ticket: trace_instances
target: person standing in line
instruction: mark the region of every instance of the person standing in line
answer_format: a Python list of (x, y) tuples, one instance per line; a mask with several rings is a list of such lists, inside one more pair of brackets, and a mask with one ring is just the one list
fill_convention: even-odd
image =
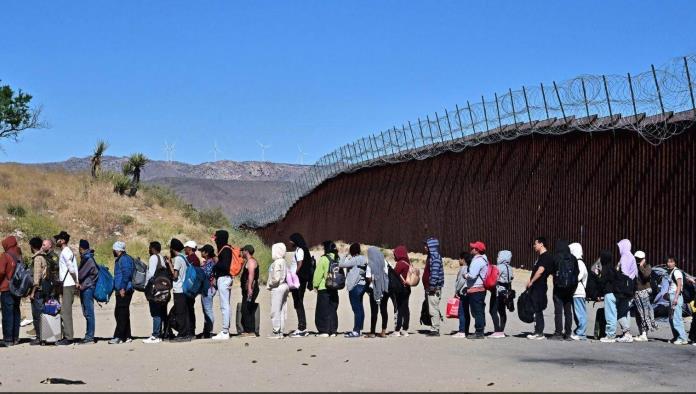
[(576, 324), (576, 328), (571, 335), (571, 339), (578, 341), (583, 341), (587, 339), (586, 334), (587, 321), (586, 300), (586, 289), (588, 278), (588, 271), (583, 258), (583, 250), (581, 244), (577, 243), (573, 243), (569, 245), (569, 247), (571, 253), (576, 259), (578, 263), (578, 284), (575, 292), (573, 295), (573, 307), (574, 319)]
[[(629, 310), (629, 301), (635, 297), (635, 288), (629, 297), (622, 294), (615, 293), (617, 308), (617, 320), (619, 327), (623, 330), (623, 335), (615, 341), (622, 343), (630, 343), (634, 341), (630, 331)], [(618, 244), (620, 254), (619, 271), (629, 278), (635, 283), (638, 273), (637, 262), (631, 250), (631, 242), (627, 239), (622, 239)]]
[[(48, 263), (42, 248), (42, 239), (38, 237), (33, 237), (29, 242), (32, 254), (33, 278), (33, 285), (30, 295), (33, 323), (36, 337), (30, 344), (34, 346), (41, 344), (41, 315), (46, 298), (52, 291), (52, 286), (47, 286), (48, 282)], [(48, 289), (48, 293), (44, 291), (44, 288)]]
[(230, 274), (230, 268), (232, 260), (232, 251), (229, 245), (229, 233), (225, 230), (217, 230), (212, 238), (216, 245), (217, 249), (218, 260), (214, 267), (213, 272), (216, 279), (222, 317), (222, 330), (211, 339), (218, 340), (228, 340), (229, 336), (230, 320), (231, 290), (233, 282), (233, 278)]
[[(164, 328), (167, 315), (167, 304), (148, 300), (150, 314), (152, 318), (153, 324), (152, 332), (149, 338), (144, 339), (142, 343), (151, 344), (160, 343), (164, 334)], [(166, 259), (161, 253), (162, 248), (160, 242), (154, 241), (149, 243), (149, 251), (148, 270), (146, 276), (146, 283), (148, 283), (161, 272), (168, 269)]]
[(488, 271), (488, 260), (484, 253), (486, 249), (485, 243), (477, 241), (469, 244), (471, 249), (472, 261), (467, 274), (467, 291), (471, 312), (474, 318), (475, 326), (475, 333), (473, 339), (485, 339), (484, 333), (485, 327), (485, 302), (486, 290), (484, 286)]
[(334, 289), (328, 289), (326, 286), (326, 280), (330, 266), (330, 260), (338, 260), (338, 252), (335, 244), (331, 241), (323, 241), (324, 255), (320, 258), (313, 276), (313, 286), (317, 293), (317, 303), (315, 313), (315, 322), (318, 332), (317, 337), (323, 337), (336, 336), (338, 321), (337, 311), (339, 300), (338, 295), (338, 291)]
[(176, 338), (172, 339), (171, 342), (190, 342), (192, 338), (190, 334), (189, 323), (189, 316), (186, 296), (183, 291), (183, 284), (186, 278), (187, 263), (182, 253), (184, 249), (184, 245), (180, 240), (173, 238), (170, 242), (170, 248), (171, 264), (169, 268), (173, 278), (172, 290), (174, 297), (174, 303), (173, 310), (178, 332)]
[(62, 347), (63, 346), (72, 344), (74, 339), (72, 312), (74, 298), (76, 294), (79, 282), (77, 261), (73, 252), (68, 245), (71, 236), (66, 231), (62, 231), (54, 237), (56, 244), (61, 250), (59, 258), (59, 283), (62, 284), (62, 300), (60, 312), (63, 326), (63, 338), (55, 344)]
[(50, 239), (44, 239), (42, 243), (41, 252), (44, 256), (46, 260), (47, 266), (46, 279), (47, 277), (46, 285), (43, 290), (44, 290), (44, 298), (53, 297), (57, 299), (61, 296), (58, 284), (60, 280), (59, 273), (59, 256), (56, 254), (53, 240), (49, 238)]
[(212, 245), (206, 244), (200, 250), (203, 262), (201, 267), (206, 275), (206, 279), (209, 283), (207, 294), (201, 296), (201, 302), (204, 319), (203, 331), (200, 335), (201, 338), (210, 339), (214, 324), (214, 316), (213, 307), (214, 297), (216, 293), (215, 285), (215, 281), (213, 273), (214, 267), (216, 263), (216, 257), (214, 249)]
[(271, 294), (271, 316), (273, 332), (269, 338), (274, 339), (280, 339), (284, 338), (285, 321), (287, 314), (287, 297), (289, 292), (289, 288), (286, 281), (287, 269), (287, 265), (285, 259), (286, 247), (284, 243), (277, 243), (272, 246), (272, 257), (274, 261), (269, 268), (269, 277), (267, 287)]
[(677, 266), (676, 257), (670, 256), (667, 260), (667, 266), (669, 270), (669, 299), (671, 308), (670, 313), (670, 327), (674, 338), (670, 342), (676, 345), (684, 345), (688, 344), (688, 339), (684, 327), (682, 314), (683, 312), (683, 298), (682, 293), (685, 275)]
[(313, 290), (313, 261), (306, 242), (301, 234), (295, 233), (289, 236), (291, 246), (295, 249), (293, 255), (293, 261), (291, 267), (298, 277), (300, 284), (299, 288), (291, 290), (293, 301), (293, 305), (297, 315), (298, 324), (298, 328), (289, 335), (294, 338), (308, 336), (305, 308), (303, 303), (305, 290)]
[(359, 338), (363, 329), (364, 324), (365, 314), (363, 303), (363, 297), (366, 291), (366, 273), (368, 262), (365, 256), (361, 255), (361, 245), (358, 243), (352, 243), (349, 248), (349, 255), (340, 261), (339, 267), (349, 269), (346, 278), (346, 285), (352, 310), (354, 314), (354, 325), (352, 331), (344, 334), (345, 338)]
[(545, 324), (543, 313), (547, 306), (548, 302), (547, 294), (548, 288), (548, 276), (554, 273), (554, 259), (548, 251), (548, 242), (545, 237), (537, 237), (533, 243), (534, 250), (539, 256), (534, 264), (529, 281), (527, 283), (526, 288), (530, 293), (530, 297), (534, 306), (534, 312), (535, 322), (534, 333), (526, 337), (531, 340), (541, 340), (546, 339), (543, 332)]
[(648, 342), (647, 332), (651, 331), (655, 331), (658, 327), (654, 317), (654, 312), (650, 300), (650, 296), (652, 292), (651, 284), (650, 280), (652, 275), (652, 267), (646, 260), (646, 254), (642, 251), (637, 251), (634, 256), (638, 263), (638, 272), (636, 278), (636, 289), (634, 298), (634, 302), (637, 312), (635, 316), (636, 322), (639, 332), (639, 336), (633, 338), (635, 342)]
[(578, 263), (576, 258), (571, 254), (568, 242), (564, 240), (557, 240), (554, 253), (553, 297), (555, 321), (555, 331), (551, 339), (558, 340), (571, 340), (572, 331), (573, 315), (572, 308), (574, 295), (578, 285), (577, 280), (579, 273)]
[(615, 283), (617, 279), (617, 273), (616, 266), (613, 262), (611, 251), (605, 250), (600, 253), (600, 261), (602, 269), (600, 279), (600, 284), (604, 294), (603, 300), (604, 302), (604, 313), (606, 322), (605, 337), (600, 338), (600, 342), (605, 343), (616, 343), (617, 313), (617, 300), (614, 295), (615, 287)]
[(424, 244), (424, 250), (427, 255), (426, 262), (426, 268), (428, 272), (426, 284), (424, 273), (424, 286), (426, 286), (426, 291), (429, 309), (432, 325), (432, 331), (425, 335), (433, 337), (440, 337), (440, 328), (442, 321), (442, 314), (440, 310), (441, 294), (442, 287), (444, 286), (444, 271), (443, 267), (439, 241), (433, 237), (429, 237)]
[[(374, 247), (370, 247), (367, 252), (368, 254), (368, 266), (366, 270), (366, 279), (369, 283), (368, 289), (371, 317), (369, 334), (365, 335), (366, 338), (373, 338), (377, 336), (382, 338), (386, 338), (386, 330), (388, 322), (388, 315), (387, 304), (389, 296), (388, 291), (389, 281), (387, 264), (384, 256), (378, 248)], [(381, 325), (382, 331), (378, 334), (376, 331), (377, 317), (381, 313)]]
[(256, 332), (255, 315), (257, 306), (256, 301), (260, 291), (258, 282), (259, 276), (259, 266), (254, 256), (255, 250), (252, 245), (247, 245), (242, 248), (242, 253), (245, 263), (240, 278), (240, 282), (242, 294), (241, 311), (243, 332), (239, 335), (245, 337), (256, 337)]
[(130, 318), (130, 305), (133, 294), (132, 278), (134, 267), (134, 263), (132, 257), (126, 253), (126, 245), (123, 241), (118, 241), (113, 244), (113, 254), (115, 258), (114, 271), (114, 285), (116, 304), (114, 311), (114, 315), (116, 322), (116, 327), (114, 332), (114, 336), (109, 342), (109, 344), (117, 344), (128, 343), (132, 341)]
[(494, 326), (494, 332), (489, 337), (494, 339), (501, 338), (505, 338), (505, 328), (507, 320), (506, 300), (510, 293), (511, 289), (511, 283), (514, 278), (513, 271), (511, 265), (512, 253), (507, 250), (503, 250), (498, 253), (496, 264), (499, 271), (499, 277), (495, 289), (491, 292), (491, 296), (489, 310)]
[[(201, 267), (201, 262), (199, 258), (196, 253), (197, 249), (197, 245), (195, 241), (189, 240), (184, 245), (184, 253), (189, 263), (196, 267)], [(195, 302), (197, 295), (193, 297), (187, 297), (187, 308), (189, 316), (189, 327), (190, 333), (188, 334), (192, 337), (196, 337), (195, 331), (196, 327)]]
[(2, 242), (4, 253), (0, 254), (0, 300), (2, 315), (2, 322), (3, 340), (0, 344), (1, 347), (13, 346), (19, 344), (19, 333), (21, 318), (20, 306), (21, 298), (14, 295), (10, 292), (10, 282), (15, 271), (18, 263), (22, 262), (22, 253), (15, 236), (8, 236)]
[(406, 282), (409, 271), (411, 267), (411, 263), (408, 254), (408, 250), (403, 244), (394, 248), (394, 256), (396, 263), (394, 269), (399, 276), (404, 287), (402, 294), (394, 295), (396, 318), (395, 329), (391, 336), (398, 337), (402, 336), (407, 337), (408, 333), (410, 317), (409, 300), (411, 292), (411, 288)]
[(467, 293), (467, 281), (468, 267), (472, 260), (471, 254), (467, 252), (461, 252), (459, 259), (459, 264), (460, 268), (457, 274), (455, 285), (455, 297), (459, 299), (458, 315), (459, 325), (458, 332), (452, 335), (455, 338), (459, 338), (466, 339), (469, 334), (470, 318), (470, 312), (469, 299)]
[(79, 242), (79, 251), (81, 260), (78, 272), (79, 280), (79, 285), (76, 286), (80, 293), (80, 299), (84, 316), (86, 320), (86, 332), (81, 344), (95, 344), (95, 324), (94, 301), (94, 294), (98, 278), (98, 268), (94, 256), (94, 252), (90, 247), (88, 240), (81, 239)]

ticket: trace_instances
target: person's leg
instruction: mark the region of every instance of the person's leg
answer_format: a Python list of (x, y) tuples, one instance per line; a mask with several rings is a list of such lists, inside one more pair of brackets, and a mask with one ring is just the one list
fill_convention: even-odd
[(281, 325), (280, 329), (281, 333), (284, 333), (286, 329), (287, 306), (288, 302), (289, 290), (289, 288), (287, 284), (286, 283), (283, 287), (282, 292), (283, 292), (281, 309), (280, 311), (281, 319)]
[(535, 326), (534, 330), (536, 335), (540, 335), (543, 336), (544, 334), (545, 323), (544, 318), (543, 310), (539, 310), (541, 311), (535, 311), (534, 315), (535, 321)]
[(306, 331), (306, 315), (303, 301), (306, 288), (308, 282), (300, 282), (300, 287), (292, 291), (293, 301), (293, 305), (297, 315), (298, 325), (298, 331)]
[(2, 323), (3, 341), (8, 344), (13, 342), (13, 317), (13, 313), (11, 312), (13, 307), (13, 302), (11, 294), (9, 291), (5, 291), (0, 294), (2, 309)]
[(121, 295), (116, 292), (115, 296), (116, 302), (114, 310), (114, 316), (116, 324), (114, 331), (113, 338), (117, 338), (125, 341), (125, 328), (124, 324), (125, 322), (124, 315), (125, 297), (121, 297)]
[(377, 316), (379, 307), (377, 303), (374, 299), (372, 292), (369, 292), (368, 295), (369, 299), (370, 311), (370, 334), (375, 334), (377, 320)]
[(573, 308), (577, 323), (577, 327), (574, 333), (583, 339), (586, 335), (587, 316), (585, 299), (582, 297), (573, 297), (573, 304), (574, 302)]
[(61, 313), (63, 328), (64, 339), (73, 340), (74, 336), (72, 313), (73, 301), (75, 294), (75, 286), (68, 286), (63, 288), (62, 294)]
[(195, 304), (195, 298), (188, 297), (186, 298), (187, 304), (187, 308), (189, 324), (189, 335), (194, 336), (196, 335), (195, 330), (196, 332), (196, 327)]
[[(498, 298), (497, 289), (495, 289), (489, 293), (492, 295), (490, 296), (489, 313), (491, 317), (492, 321), (494, 325), (494, 332), (501, 332), (502, 330), (500, 320), (498, 314)], [(485, 291), (484, 294), (485, 296)]]
[(467, 336), (470, 335), (471, 316), (470, 300), (468, 294), (464, 294), (464, 295), (460, 297), (460, 304), (463, 304), (463, 308), (465, 319), (464, 331)]
[(505, 330), (507, 319), (507, 314), (506, 305), (503, 301), (502, 303), (499, 297), (497, 304), (497, 311), (500, 317), (500, 332), (504, 332)]
[(692, 318), (689, 333), (689, 339), (694, 343), (696, 343), (696, 316), (692, 316)]
[(647, 335), (648, 328), (647, 330), (645, 318), (643, 318), (644, 310), (643, 299), (641, 295), (643, 291), (635, 292), (634, 298), (633, 298), (636, 311), (635, 316), (636, 325), (638, 328), (638, 334), (641, 335), (645, 332)]
[(280, 332), (281, 320), (281, 316), (280, 316), (282, 305), (282, 293), (280, 288), (273, 288), (271, 291), (271, 320), (272, 326), (274, 333)]
[(12, 342), (15, 344), (19, 342), (19, 335), (21, 320), (22, 320), (20, 306), (21, 308), (21, 297), (17, 297), (13, 295), (11, 295), (12, 300), (12, 304), (11, 313), (13, 317), (11, 326), (12, 330)]
[(230, 323), (230, 312), (231, 296), (232, 278), (228, 276), (217, 278), (218, 295), (220, 302), (220, 306), (222, 317), (222, 332), (229, 333)]
[(433, 331), (439, 333), (442, 319), (440, 308), (441, 294), (441, 289), (428, 295), (429, 310), (432, 322), (432, 327)]
[(189, 325), (188, 316), (187, 297), (182, 293), (175, 293), (174, 296), (174, 300), (175, 316), (178, 328), (177, 337), (189, 337)]
[(554, 293), (552, 298), (554, 306), (554, 319), (555, 327), (554, 336), (562, 335), (563, 325), (563, 302), (559, 296)]
[(86, 332), (83, 340), (93, 340), (95, 333), (95, 325), (94, 304), (94, 300), (93, 296), (94, 292), (94, 288), (92, 288), (81, 291), (80, 296), (83, 314), (86, 320)]
[(124, 313), (125, 338), (124, 341), (132, 338), (131, 324), (130, 317), (130, 306), (134, 292), (133, 290), (126, 292), (125, 300)]
[(204, 316), (204, 322), (203, 333), (205, 338), (209, 338), (213, 329), (214, 323), (214, 318), (213, 305), (214, 295), (202, 297), (201, 301), (202, 309)]
[(477, 292), (469, 294), (470, 300), (470, 304), (474, 315), (475, 321), (475, 335), (480, 336), (484, 335), (485, 325), (485, 300), (486, 292), (484, 291), (482, 292)]
[(43, 308), (44, 300), (42, 295), (40, 291), (37, 291), (34, 300), (31, 301), (31, 308), (32, 312), (33, 324), (36, 335), (37, 340), (41, 340), (40, 330), (41, 332), (41, 316)]
[(573, 314), (572, 310), (573, 300), (572, 298), (568, 298), (563, 300), (564, 320), (564, 335), (569, 338), (572, 333)]
[(152, 319), (152, 329), (151, 336), (156, 338), (160, 336), (161, 332), (160, 333), (161, 327), (161, 321), (159, 304), (149, 300), (149, 309), (150, 315)]
[(618, 297), (616, 303), (617, 301), (617, 322), (621, 330), (622, 334), (626, 333), (630, 333), (630, 323), (628, 319), (629, 309), (628, 305), (629, 301), (627, 298), (622, 297)]
[(385, 332), (388, 324), (388, 304), (389, 296), (386, 292), (381, 300), (379, 307), (379, 309), (381, 316), (381, 326), (382, 332)]
[(606, 338), (614, 338), (616, 335), (617, 315), (616, 300), (615, 296), (611, 293), (607, 293), (609, 294), (605, 294), (604, 301), (604, 310), (606, 322)]
[(249, 322), (250, 332), (257, 334), (259, 333), (259, 328), (256, 324), (256, 317), (257, 308), (259, 308), (257, 301), (259, 294), (259, 288), (254, 288), (249, 305)]
[(358, 304), (362, 302), (360, 295), (361, 287), (362, 286), (358, 285), (349, 291), (349, 299), (351, 306), (351, 308), (354, 314), (354, 322), (353, 331), (360, 333), (358, 322), (359, 322), (358, 309), (359, 308)]
[(337, 290), (329, 290), (328, 292), (330, 305), (329, 316), (329, 334), (336, 334), (338, 329), (338, 316), (337, 312), (339, 304), (339, 296)]
[[(683, 312), (683, 299), (681, 295), (678, 298), (678, 302), (676, 306), (673, 311), (671, 321), (672, 329), (673, 333), (677, 339), (684, 341), (688, 340), (684, 327), (682, 314)], [(670, 292), (670, 303), (672, 303), (674, 299), (675, 294)]]
[(402, 301), (401, 306), (400, 314), (402, 317), (401, 322), (402, 320), (402, 331), (408, 332), (410, 325), (410, 312), (409, 303), (411, 292), (410, 287), (407, 287), (405, 292), (404, 292)]
[(461, 296), (460, 295), (460, 300), (458, 308), (458, 319), (459, 323), (458, 330), (459, 333), (465, 333), (465, 330), (467, 317), (465, 313), (464, 302)]

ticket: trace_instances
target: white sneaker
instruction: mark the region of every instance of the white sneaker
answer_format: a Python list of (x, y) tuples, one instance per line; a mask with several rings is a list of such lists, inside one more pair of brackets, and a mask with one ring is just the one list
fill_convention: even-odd
[(506, 337), (504, 333), (502, 332), (494, 332), (488, 337), (491, 338), (504, 338)]
[(684, 340), (678, 339), (673, 342), (674, 345), (687, 345), (688, 343), (689, 342)]
[(402, 330), (401, 332), (401, 336), (406, 337), (410, 336), (408, 335), (410, 334), (406, 331)]
[(293, 338), (306, 337), (308, 334), (309, 333), (305, 330), (295, 330), (294, 332), (289, 335), (289, 336)]
[(161, 339), (156, 337), (151, 336), (148, 338), (143, 340), (142, 342), (146, 344), (156, 344), (161, 342)]
[(394, 333), (389, 334), (389, 337), (401, 337), (401, 336), (400, 332), (396, 331), (392, 332)]
[(282, 332), (278, 331), (274, 331), (270, 336), (267, 337), (270, 339), (283, 339), (284, 336)]
[(631, 343), (634, 341), (632, 335), (628, 332), (621, 337), (616, 339), (616, 342), (623, 343)]
[(323, 333), (315, 335), (318, 337), (327, 338), (329, 337), (329, 334), (327, 333)]
[(527, 339), (532, 340), (543, 340), (547, 338), (542, 334), (529, 334), (528, 336), (527, 334)]
[(230, 337), (229, 333), (225, 331), (222, 331), (216, 335), (211, 339), (215, 340), (228, 340)]
[(648, 340), (646, 332), (643, 332), (642, 334), (632, 339), (636, 342), (647, 342)]
[(24, 327), (29, 325), (33, 323), (33, 320), (27, 319), (25, 319), (20, 322), (20, 327)]
[(132, 338), (128, 338), (123, 342), (126, 343), (131, 343), (133, 341)]
[(337, 337), (337, 334), (335, 333), (328, 335), (331, 337)]
[(602, 337), (600, 340), (600, 342), (605, 343), (614, 343), (618, 340), (614, 337)]
[(458, 338), (465, 339), (467, 338), (465, 333), (461, 332), (457, 332), (457, 333), (452, 335), (453, 338)]

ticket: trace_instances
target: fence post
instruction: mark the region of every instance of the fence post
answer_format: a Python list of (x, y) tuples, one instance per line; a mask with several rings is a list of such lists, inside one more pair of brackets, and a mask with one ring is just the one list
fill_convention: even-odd
[(418, 148), (417, 147), (417, 145), (415, 137), (413, 133), (413, 131), (412, 126), (410, 121), (408, 121), (409, 131), (410, 129), (410, 134), (411, 134), (414, 146), (414, 149)]
[(436, 111), (435, 113), (436, 119), (436, 123), (440, 137), (442, 143), (444, 144), (444, 138), (440, 124), (439, 117), (439, 116)]
[(461, 134), (463, 139), (465, 135), (464, 133), (464, 129), (463, 124), (461, 119), (460, 110), (458, 107), (458, 105), (455, 105), (457, 115), (458, 123), (460, 130)]
[(418, 125), (420, 130), (421, 142), (422, 145), (420, 146), (425, 146), (425, 141), (423, 132), (423, 128), (422, 127), (420, 118), (418, 118)]
[(377, 145), (376, 138), (373, 133), (370, 136), (370, 144), (372, 148), (372, 152), (373, 160), (379, 157)]
[(528, 116), (528, 120), (531, 128), (531, 126), (532, 120), (528, 100), (526, 89), (523, 85), (522, 89), (525, 102), (525, 104)]
[(450, 141), (454, 140), (453, 139), (453, 136), (451, 124), (448, 113), (447, 109), (445, 108), (446, 117), (448, 125), (449, 133), (450, 131)]
[(514, 102), (513, 94), (511, 88), (509, 88), (509, 92), (511, 101), (512, 112), (513, 116), (513, 120), (515, 128), (517, 127), (516, 113), (515, 109)]
[(632, 103), (634, 111), (634, 117), (637, 117), (637, 109), (634, 92), (632, 83), (632, 79), (630, 73), (627, 73), (628, 77), (629, 86), (631, 95)]
[(485, 102), (485, 100), (483, 96), (481, 96), (482, 100), (482, 104), (484, 112), (484, 116), (486, 127), (487, 134), (490, 131), (488, 122), (487, 113)]
[(470, 103), (467, 99), (467, 104), (468, 110), (470, 117), (470, 119), (472, 126), (473, 133), (476, 133), (475, 122), (474, 124), (473, 114)]
[(605, 75), (602, 75), (605, 92), (606, 100), (607, 102), (610, 119), (613, 118), (613, 114), (611, 104), (610, 98), (609, 94), (607, 81)]
[(497, 116), (499, 124), (498, 125), (499, 133), (502, 129), (502, 121), (501, 119), (499, 107), (499, 103), (497, 93), (494, 93), (495, 100), (496, 106)]
[(542, 95), (543, 100), (546, 114), (546, 119), (548, 119), (550, 118), (547, 101), (544, 88), (543, 83), (540, 83)]
[(662, 113), (663, 117), (665, 113), (663, 102), (661, 95), (660, 87), (658, 82), (654, 65), (651, 64), (652, 73), (653, 75), (657, 93)]
[(564, 121), (565, 122), (567, 123), (567, 121), (563, 105), (561, 101), (559, 92), (555, 81), (553, 81), (554, 90), (555, 90), (557, 97), (561, 110)]
[(696, 102), (694, 98), (693, 86), (692, 83), (688, 66), (688, 62), (687, 57), (684, 57), (684, 62), (686, 74), (688, 82), (689, 91), (692, 104), (692, 110), (693, 108), (696, 112)]
[(402, 132), (405, 141), (406, 149), (407, 150), (409, 150), (410, 149), (408, 141), (408, 136), (406, 132), (406, 129), (404, 124), (402, 124), (401, 132)]
[(582, 86), (584, 100), (586, 111), (586, 116), (588, 117), (590, 116), (589, 111), (589, 107), (586, 93), (586, 89), (585, 85), (584, 80), (585, 79), (581, 78), (581, 82)]
[(431, 144), (434, 144), (434, 138), (432, 132), (431, 121), (430, 123), (429, 117), (430, 116), (426, 115), (426, 121), (427, 121), (430, 134), (431, 140)]

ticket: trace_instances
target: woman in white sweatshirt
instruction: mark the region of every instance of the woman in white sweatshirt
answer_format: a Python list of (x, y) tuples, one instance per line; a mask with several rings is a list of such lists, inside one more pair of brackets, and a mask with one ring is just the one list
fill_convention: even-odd
[(286, 282), (287, 265), (285, 260), (286, 248), (285, 243), (277, 243), (272, 246), (272, 257), (274, 261), (269, 268), (267, 288), (271, 291), (271, 317), (273, 330), (273, 334), (268, 338), (281, 339), (284, 337), (283, 331), (287, 314), (287, 299), (289, 292), (289, 288)]
[(578, 243), (571, 243), (569, 247), (571, 254), (577, 259), (579, 271), (577, 287), (573, 297), (573, 306), (575, 321), (577, 327), (571, 337), (574, 340), (586, 340), (587, 315), (585, 299), (586, 299), (586, 288), (588, 277), (588, 272), (583, 259), (583, 251), (581, 245)]

